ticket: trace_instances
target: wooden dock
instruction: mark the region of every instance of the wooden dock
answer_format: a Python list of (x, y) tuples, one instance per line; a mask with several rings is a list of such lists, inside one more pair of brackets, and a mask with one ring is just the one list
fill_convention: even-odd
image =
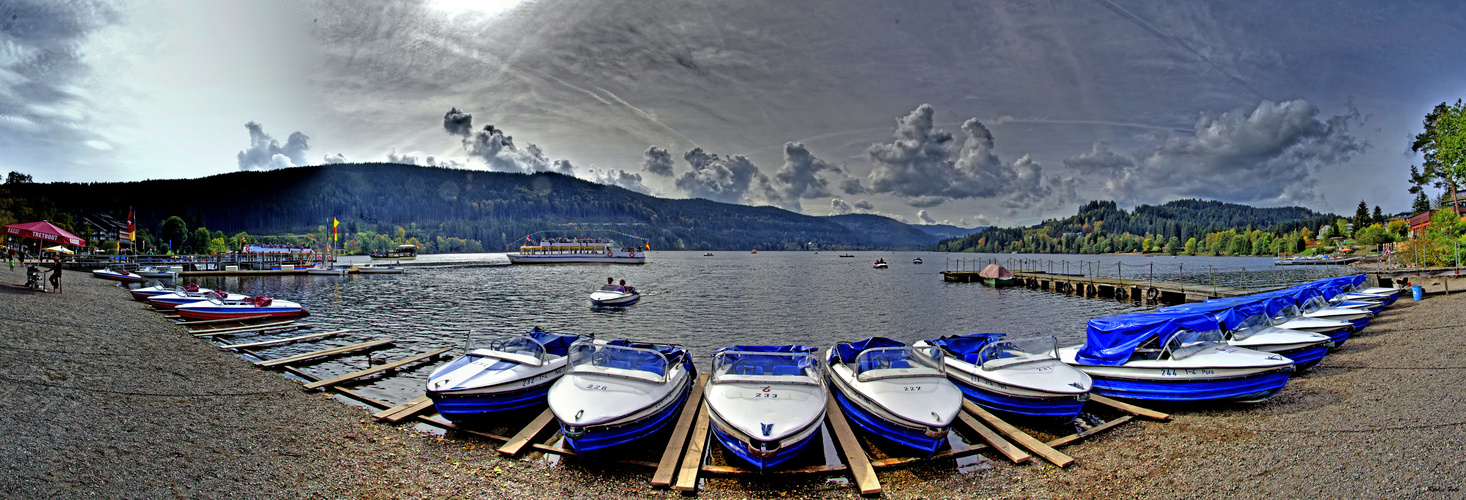
[[(1247, 295), (1269, 291), (1160, 281), (1052, 274), (1041, 271), (1012, 271), (1013, 275), (1027, 288), (1094, 298), (1106, 298), (1151, 304), (1197, 302), (1209, 299)], [(949, 271), (940, 272), (946, 282), (982, 282), (977, 271)]]

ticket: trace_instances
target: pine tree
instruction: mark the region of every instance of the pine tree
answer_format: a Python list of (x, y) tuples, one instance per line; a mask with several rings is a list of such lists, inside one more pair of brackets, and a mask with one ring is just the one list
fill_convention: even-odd
[(1367, 204), (1364, 200), (1361, 200), (1356, 210), (1356, 213), (1352, 221), (1353, 225), (1353, 231), (1356, 233), (1369, 225), (1372, 221)]
[(1419, 191), (1412, 205), (1412, 214), (1418, 214), (1426, 212), (1431, 209), (1431, 203), (1429, 198), (1423, 191)]
[(1381, 224), (1385, 224), (1387, 220), (1380, 207), (1377, 204), (1374, 208), (1372, 218), (1374, 223)]

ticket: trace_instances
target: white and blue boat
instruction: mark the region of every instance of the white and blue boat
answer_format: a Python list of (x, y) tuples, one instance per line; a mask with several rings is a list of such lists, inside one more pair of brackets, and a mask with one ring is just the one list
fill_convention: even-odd
[(1243, 301), (1233, 304), (1201, 302), (1161, 308), (1156, 312), (1165, 313), (1203, 313), (1211, 315), (1222, 327), (1223, 335), (1229, 345), (1258, 351), (1275, 353), (1285, 356), (1294, 362), (1296, 371), (1302, 372), (1318, 364), (1333, 345), (1330, 337), (1319, 333), (1274, 327), (1271, 314), (1289, 305), (1287, 299), (1280, 297), (1259, 297), (1249, 301)]
[(1335, 307), (1328, 302), (1320, 288), (1305, 285), (1288, 289), (1274, 293), (1291, 299), (1299, 310), (1302, 316), (1314, 318), (1348, 322), (1352, 324), (1354, 332), (1362, 331), (1368, 324), (1374, 315), (1368, 310)]
[(184, 285), (177, 287), (164, 285), (160, 283), (151, 286), (128, 289), (129, 292), (134, 300), (143, 301), (147, 301), (149, 297), (158, 295), (174, 293), (176, 290), (197, 291), (201, 290), (195, 285)]
[(425, 391), (441, 415), (453, 422), (471, 422), (505, 412), (545, 405), (548, 389), (567, 371), (569, 347), (575, 342), (591, 337), (547, 332), (536, 327), (527, 334), (496, 338), (480, 334), (469, 334), (464, 355), (435, 370), (428, 378)]
[(1056, 338), (1051, 336), (1013, 339), (1002, 333), (977, 333), (918, 341), (914, 347), (936, 346), (943, 349), (947, 375), (968, 399), (982, 407), (1003, 417), (1036, 424), (1068, 424), (1079, 414), (1088, 398), (1093, 384), (1090, 376), (1078, 369), (1063, 363), (1058, 359)]
[(1322, 334), (1328, 336), (1332, 345), (1330, 349), (1338, 348), (1346, 342), (1354, 330), (1352, 322), (1304, 316), (1301, 308), (1297, 307), (1293, 294), (1281, 291), (1253, 295), (1207, 300), (1204, 304), (1227, 304), (1236, 305), (1258, 300), (1270, 300), (1268, 309), (1273, 326), (1280, 328)]
[(835, 344), (827, 353), (828, 377), (841, 410), (850, 421), (875, 436), (915, 450), (922, 456), (929, 457), (946, 445), (951, 425), (961, 410), (963, 398), (962, 393), (947, 377), (942, 349), (933, 346), (915, 347), (885, 337), (875, 337), (860, 341)]
[(195, 287), (194, 292), (186, 289), (180, 289), (170, 293), (150, 296), (147, 300), (150, 306), (156, 309), (173, 309), (180, 305), (188, 304), (215, 298), (227, 301), (243, 301), (249, 297), (239, 294), (233, 294), (220, 290), (213, 290)]
[(1200, 313), (1131, 313), (1089, 320), (1086, 331), (1086, 341), (1083, 345), (1059, 348), (1060, 360), (1084, 371), (1093, 378), (1093, 394), (1122, 399), (1179, 403), (1207, 402), (1257, 402), (1267, 399), (1281, 390), (1294, 370), (1293, 362), (1282, 355), (1229, 346), (1222, 335), (1217, 321), (1209, 315)]
[(618, 285), (606, 284), (590, 294), (590, 299), (594, 307), (621, 307), (633, 305), (639, 301), (640, 296), (638, 291), (634, 287), (630, 287)]
[(815, 354), (817, 348), (798, 345), (771, 346), (753, 345), (737, 345), (720, 348), (713, 356), (712, 372), (704, 391), (713, 435), (729, 452), (763, 472), (776, 467), (801, 453), (818, 435), (824, 419), (828, 395), (819, 361)]
[(547, 398), (550, 409), (558, 420), (566, 443), (583, 457), (655, 434), (673, 422), (691, 390), (695, 369), (686, 350), (678, 346), (635, 343), (626, 340), (594, 341), (581, 340), (569, 346), (569, 371), (550, 388)]

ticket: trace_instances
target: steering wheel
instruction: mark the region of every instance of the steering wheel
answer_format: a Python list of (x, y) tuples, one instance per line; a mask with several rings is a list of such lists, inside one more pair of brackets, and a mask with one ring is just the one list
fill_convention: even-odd
[(732, 363), (732, 374), (744, 375), (753, 371), (753, 366), (751, 362), (748, 358), (739, 358)]
[(604, 367), (609, 366), (610, 356), (606, 351), (598, 351), (591, 355), (591, 365), (599, 367)]
[(877, 355), (872, 357), (872, 360), (878, 369), (890, 369), (892, 361), (887, 355)]

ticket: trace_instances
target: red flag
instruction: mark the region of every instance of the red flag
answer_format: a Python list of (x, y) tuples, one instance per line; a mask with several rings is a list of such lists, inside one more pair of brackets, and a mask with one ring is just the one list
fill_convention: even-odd
[(133, 213), (131, 207), (129, 210), (129, 214), (127, 218), (127, 228), (129, 237), (129, 241), (136, 241), (135, 232), (135, 227)]

